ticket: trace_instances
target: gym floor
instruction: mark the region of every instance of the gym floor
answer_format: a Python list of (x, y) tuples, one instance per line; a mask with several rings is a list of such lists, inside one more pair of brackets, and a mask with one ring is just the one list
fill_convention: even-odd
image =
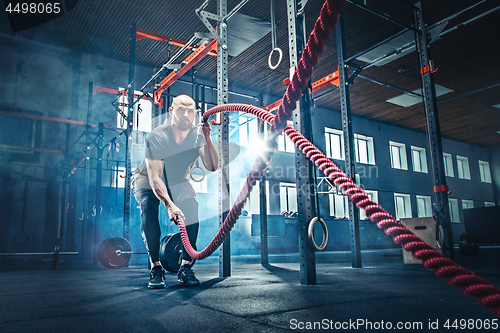
[[(217, 256), (197, 263), (194, 270), (202, 285), (197, 288), (187, 288), (177, 285), (175, 274), (167, 274), (167, 289), (151, 290), (146, 287), (149, 276), (147, 267), (131, 267), (113, 270), (100, 267), (78, 268), (61, 265), (55, 270), (5, 270), (0, 273), (0, 332), (262, 332), (319, 332), (326, 331), (339, 332), (353, 330), (368, 332), (385, 330), (391, 328), (395, 331), (416, 332), (443, 332), (448, 331), (477, 332), (482, 330), (461, 327), (460, 319), (474, 319), (474, 325), (492, 323), (499, 320), (492, 311), (479, 306), (473, 298), (463, 295), (459, 289), (448, 285), (445, 279), (436, 277), (433, 272), (420, 265), (404, 265), (400, 250), (362, 251), (363, 269), (352, 269), (348, 253), (317, 253), (317, 285), (300, 285), (300, 274), (297, 255), (270, 256), (271, 265), (264, 267), (259, 264), (259, 257), (232, 257), (232, 276), (227, 278), (218, 278)], [(478, 257), (463, 258), (457, 248), (457, 262), (496, 285), (500, 286), (500, 248), (481, 248)], [(500, 331), (492, 327), (484, 332)], [(444, 328), (448, 319), (451, 329)], [(396, 325), (403, 325), (400, 331)]]

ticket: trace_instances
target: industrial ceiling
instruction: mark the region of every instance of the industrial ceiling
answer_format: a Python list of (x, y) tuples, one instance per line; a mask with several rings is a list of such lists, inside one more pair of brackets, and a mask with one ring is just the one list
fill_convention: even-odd
[[(433, 61), (440, 70), (435, 76), (435, 82), (444, 89), (438, 103), (442, 137), (489, 148), (500, 146), (500, 42), (500, 13), (498, 0), (424, 0), (422, 3), (428, 27), (434, 27), (441, 22), (430, 49)], [(196, 32), (209, 32), (194, 12), (204, 0), (105, 0), (72, 0), (74, 7), (63, 16), (33, 28), (15, 32), (5, 21), (5, 11), (0, 18), (0, 32), (74, 50), (125, 61), (129, 60), (129, 24), (135, 22), (138, 28), (186, 41)], [(420, 75), (416, 52), (404, 52), (399, 58), (364, 69), (350, 87), (351, 105), (353, 115), (418, 131), (425, 132), (425, 121), (423, 104), (404, 91), (420, 91)], [(277, 44), (283, 51), (283, 60), (275, 71), (268, 67), (268, 56), (272, 48), (270, 32), (235, 57), (229, 57), (229, 78), (230, 86), (282, 97), (286, 87), (282, 82), (289, 74), (288, 36), (286, 10), (286, 0), (274, 0)], [(401, 32), (404, 28), (348, 2), (344, 10), (346, 41), (348, 56), (354, 55)], [(168, 43), (147, 39), (137, 41), (136, 64), (157, 68), (168, 60)], [(409, 25), (413, 25), (413, 12), (397, 0), (355, 0), (388, 14)], [(312, 77), (313, 82), (337, 70), (335, 31), (329, 40)], [(250, 0), (239, 13), (270, 23), (270, 0)], [(314, 92), (316, 106), (339, 111), (339, 92), (331, 85)], [(216, 60), (208, 56), (196, 65), (197, 77), (216, 81)], [(309, 0), (305, 8), (307, 34), (311, 31), (324, 1)], [(408, 36), (402, 36), (400, 40), (384, 43), (384, 47), (398, 47), (398, 43), (404, 43)], [(240, 1), (228, 0), (228, 10), (234, 8)], [(215, 0), (205, 10), (215, 13)], [(362, 65), (368, 58), (358, 58), (352, 62)], [(371, 54), (372, 58), (382, 51), (378, 49)], [(171, 45), (171, 53), (180, 48)], [(405, 106), (395, 105), (401, 101)]]

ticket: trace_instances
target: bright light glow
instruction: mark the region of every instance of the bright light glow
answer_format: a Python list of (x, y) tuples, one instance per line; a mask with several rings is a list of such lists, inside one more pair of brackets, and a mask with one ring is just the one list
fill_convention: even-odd
[(267, 148), (267, 147), (264, 141), (259, 139), (253, 139), (255, 140), (251, 140), (248, 145), (248, 148), (251, 153), (255, 155), (258, 154), (262, 154)]

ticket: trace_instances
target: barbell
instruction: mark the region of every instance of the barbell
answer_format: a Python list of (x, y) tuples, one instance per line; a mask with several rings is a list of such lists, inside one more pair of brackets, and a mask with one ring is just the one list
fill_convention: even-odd
[[(121, 237), (107, 238), (100, 245), (98, 251), (98, 258), (102, 265), (107, 268), (114, 269), (127, 267), (132, 254), (148, 254), (148, 252), (132, 251), (130, 244), (125, 238)], [(159, 258), (162, 265), (166, 270), (173, 273), (177, 273), (180, 267), (182, 259), (181, 240), (180, 233), (172, 233), (165, 236), (161, 241)]]
[(44, 255), (48, 255), (52, 256), (51, 262), (52, 260), (51, 269), (55, 269), (59, 260), (59, 256), (62, 255), (77, 255), (80, 253), (76, 252), (70, 252), (60, 251), (60, 243), (58, 239), (57, 241), (53, 252), (18, 252), (4, 253), (0, 253), (0, 256), (31, 256)]

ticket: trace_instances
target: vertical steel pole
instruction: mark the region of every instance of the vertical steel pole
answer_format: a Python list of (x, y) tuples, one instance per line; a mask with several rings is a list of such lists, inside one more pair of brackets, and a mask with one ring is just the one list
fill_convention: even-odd
[[(90, 158), (91, 144), (90, 140), (88, 136), (86, 136), (86, 151), (84, 170), (84, 186), (82, 223), (82, 233), (81, 256), (82, 260), (89, 256), (87, 252), (88, 248), (88, 222), (89, 198), (90, 176)], [(88, 102), (87, 115), (87, 124), (90, 124), (92, 117), (93, 85), (93, 82), (89, 82)], [(90, 125), (86, 125), (85, 131), (88, 131)]]
[[(453, 236), (452, 231), (449, 208), (447, 188), (443, 156), (439, 119), (433, 74), (430, 68), (421, 75), (421, 81), (424, 99), (424, 106), (426, 114), (426, 126), (428, 143), (432, 163), (433, 185), (439, 190), (435, 190), (436, 216), (437, 232), (439, 232), (439, 226), (444, 226), (445, 235), (441, 235), (446, 241), (443, 251), (450, 259), (454, 260)], [(421, 3), (414, 4), (420, 9), (415, 11), (415, 24), (420, 33), (415, 33), (415, 37), (419, 62), (421, 70), (430, 65), (430, 52), (428, 44), (428, 37)]]
[(96, 144), (97, 149), (96, 166), (95, 201), (93, 210), (94, 214), (94, 238), (93, 236), (94, 254), (93, 259), (95, 265), (97, 262), (97, 254), (98, 244), (97, 233), (98, 235), (97, 229), (99, 225), (100, 219), (101, 196), (102, 186), (102, 169), (103, 139), (104, 125), (103, 123), (99, 123), (97, 139)]
[[(308, 227), (309, 223), (315, 215), (315, 198), (311, 186), (314, 182), (312, 168), (312, 164), (309, 160), (300, 150), (296, 148), (295, 153), (296, 169), (296, 184), (298, 219), (299, 247), (299, 256), (301, 280), (301, 284), (311, 285), (316, 283), (315, 256), (315, 252), (308, 244)], [(305, 18), (303, 14), (297, 15), (297, 7), (300, 1), (296, 0), (287, 0), (287, 7), (290, 59), (291, 75), (301, 56), (305, 43)], [(307, 87), (303, 92), (302, 97), (293, 114), (293, 121), (295, 129), (302, 133), (307, 139), (311, 139), (311, 133), (310, 96)]]
[(96, 177), (95, 199), (94, 226), (94, 264), (97, 264), (98, 258), (97, 252), (99, 247), (97, 234), (98, 235), (97, 229), (100, 223), (101, 208), (102, 180), (102, 164), (103, 146), (104, 124), (99, 122), (97, 141), (97, 154)]
[[(260, 222), (260, 238), (261, 260), (262, 265), (269, 265), (268, 252), (268, 235), (267, 212), (267, 198), (266, 183), (265, 174), (263, 174), (260, 179), (259, 184), (260, 210), (259, 214)], [(259, 128), (259, 135), (261, 140), (265, 140), (265, 122), (260, 121)], [(260, 107), (264, 106), (263, 101), (263, 94), (259, 94), (259, 105)]]
[[(349, 87), (347, 82), (348, 74), (348, 69), (345, 60), (347, 57), (345, 42), (345, 37), (343, 13), (340, 13), (336, 29), (337, 51), (339, 71), (339, 79), (341, 106), (341, 110), (343, 134), (344, 139), (345, 171), (348, 177), (355, 180), (355, 155), (354, 134), (352, 128), (352, 124), (349, 91)], [(352, 268), (360, 268), (362, 264), (361, 259), (359, 224), (359, 216), (357, 207), (349, 199), (349, 222), (351, 238), (351, 242)]]
[[(221, 123), (218, 129), (218, 138), (219, 168), (218, 177), (219, 199), (219, 227), (222, 225), (228, 214), (230, 208), (229, 155), (229, 124), (227, 112), (221, 115)], [(225, 104), (228, 102), (228, 45), (227, 24), (223, 22), (218, 22), (217, 53), (217, 86), (218, 96), (217, 101), (218, 105)], [(227, 238), (219, 249), (219, 277), (226, 277), (231, 275), (230, 248), (230, 235)], [(227, 0), (217, 0), (217, 14), (221, 17), (227, 16)]]
[(126, 154), (125, 158), (126, 166), (125, 173), (126, 171), (124, 194), (124, 209), (123, 232), (123, 237), (129, 239), (130, 216), (131, 212), (131, 184), (132, 170), (131, 161), (133, 144), (132, 146), (132, 134), (134, 118), (134, 108), (129, 107), (134, 103), (135, 82), (134, 84), (135, 74), (136, 42), (136, 35), (137, 29), (135, 23), (131, 23), (130, 28), (129, 75), (128, 103), (127, 114), (126, 143)]
[[(60, 196), (60, 210), (59, 223), (57, 233), (57, 238), (56, 243), (61, 251), (63, 244), (62, 240), (64, 236), (65, 225), (66, 219), (66, 215), (67, 191), (68, 178), (70, 175), (69, 170), (64, 167), (61, 169), (63, 170), (62, 181)], [(71, 125), (67, 123), (66, 128), (66, 134), (64, 156), (64, 162), (68, 167), (68, 161), (70, 156), (69, 152), (70, 148), (70, 133)], [(53, 262), (52, 269), (56, 269), (57, 262)], [(27, 207), (23, 206), (23, 214), (25, 214), (25, 208)], [(25, 190), (25, 196), (27, 193)], [(26, 200), (26, 198), (23, 199)], [(24, 222), (24, 216), (23, 219)]]

